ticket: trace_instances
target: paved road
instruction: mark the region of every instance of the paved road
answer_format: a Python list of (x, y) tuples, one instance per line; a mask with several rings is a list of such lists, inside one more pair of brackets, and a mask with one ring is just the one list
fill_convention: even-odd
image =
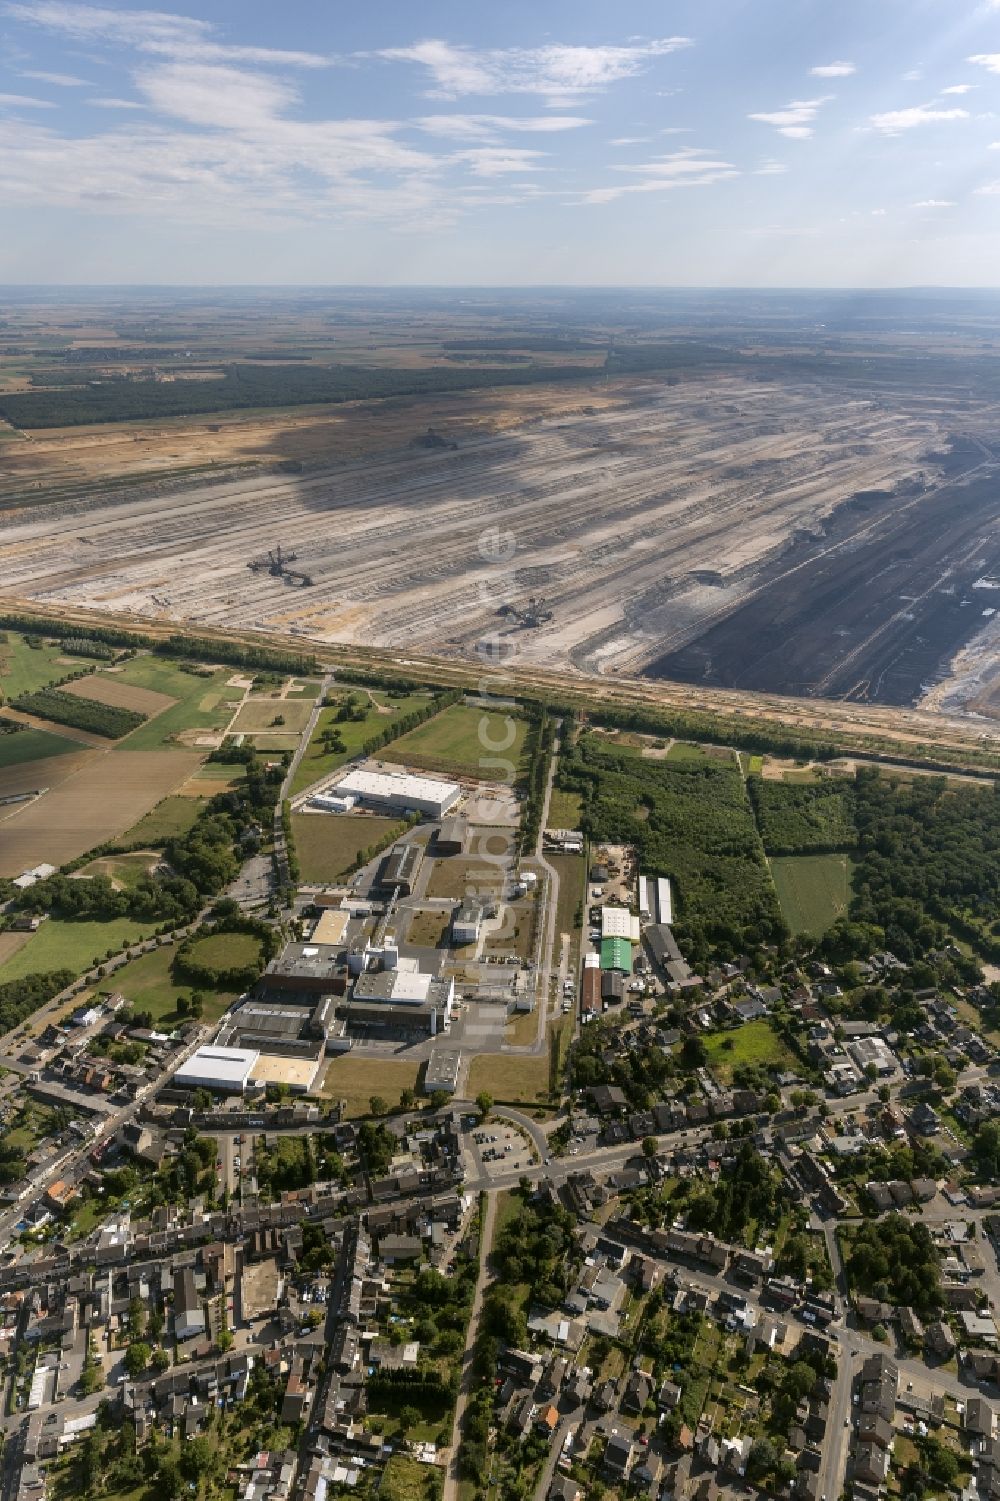
[(481, 1319), (483, 1298), (488, 1279), (489, 1258), (494, 1232), (497, 1198), (493, 1192), (486, 1195), (486, 1203), (481, 1236), (479, 1274), (474, 1292), (459, 1388), (454, 1415), (449, 1459), (444, 1480), (443, 1501), (458, 1501), (459, 1487), (459, 1458), (461, 1437), (466, 1409), (473, 1389), (475, 1345)]

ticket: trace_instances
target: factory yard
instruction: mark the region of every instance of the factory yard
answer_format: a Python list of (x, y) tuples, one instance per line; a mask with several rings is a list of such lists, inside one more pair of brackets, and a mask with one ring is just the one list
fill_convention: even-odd
[[(989, 409), (944, 386), (934, 397), (880, 388), (876, 396), (842, 383), (725, 374), (679, 383), (621, 382), (595, 406), (578, 390), (578, 407), (487, 436), (465, 435), (456, 450), (398, 450), (293, 474), (256, 474), (142, 490), (7, 513), (0, 528), (0, 561), (7, 594), (50, 607), (84, 607), (208, 626), (256, 627), (315, 640), (469, 656), (485, 636), (522, 663), (606, 673), (643, 671), (699, 683), (911, 703), (988, 621), (989, 591), (998, 568), (996, 463), (977, 431), (989, 432)], [(278, 541), (313, 583), (246, 566)], [(306, 703), (248, 709), (247, 729), (284, 714), (289, 734)]]

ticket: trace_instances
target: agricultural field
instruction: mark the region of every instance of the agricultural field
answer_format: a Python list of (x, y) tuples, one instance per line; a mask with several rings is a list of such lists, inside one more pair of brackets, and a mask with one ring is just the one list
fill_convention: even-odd
[(526, 720), (464, 704), (453, 704), (392, 744), (392, 761), (425, 770), (470, 777), (485, 781), (507, 781), (512, 779), (506, 768), (508, 763), (514, 768), (514, 779), (520, 780), (528, 768), (527, 744), (530, 725)]
[[(333, 690), (327, 696), (327, 706), (322, 709), (315, 729), (292, 784), (292, 796), (323, 779), (361, 753), (362, 746), (388, 725), (414, 710), (426, 707), (429, 695), (422, 693), (400, 696), (358, 686), (345, 687), (340, 690)], [(349, 699), (364, 708), (363, 718), (338, 720), (337, 714)], [(338, 732), (344, 748), (340, 750), (327, 749), (328, 737)]]
[(173, 697), (127, 681), (121, 675), (111, 675), (125, 672), (123, 668), (99, 672), (65, 685), (64, 691), (85, 700), (138, 713), (150, 718), (172, 707), (177, 700)]
[(743, 1065), (756, 1066), (781, 1070), (798, 1068), (798, 1061), (766, 1020), (755, 1020), (734, 1029), (704, 1036), (703, 1040), (708, 1056), (708, 1065), (713, 1068), (724, 1082), (730, 1082), (734, 1068)]
[(188, 1003), (196, 990), (204, 997), (202, 1021), (210, 1023), (219, 1019), (237, 997), (236, 993), (213, 989), (205, 985), (191, 986), (172, 977), (172, 964), (176, 949), (171, 945), (166, 945), (132, 960), (114, 973), (112, 984), (115, 991), (124, 995), (136, 1009), (150, 1012), (155, 1026), (169, 1030), (186, 1019), (177, 1009), (178, 998)]
[(395, 1106), (403, 1089), (415, 1089), (422, 1066), (418, 1063), (393, 1059), (355, 1057), (346, 1055), (331, 1059), (323, 1078), (319, 1092), (326, 1098), (347, 1101), (346, 1114), (352, 1118), (370, 1114), (370, 1097), (380, 1095), (390, 1106)]
[(187, 779), (201, 759), (193, 752), (180, 750), (157, 752), (118, 749), (89, 756), (79, 770), (4, 823), (0, 851), (0, 875), (14, 876), (44, 861), (59, 866), (107, 840), (125, 833), (164, 797)]
[(850, 897), (851, 860), (847, 854), (830, 854), (775, 857), (770, 860), (771, 871), (783, 915), (793, 933), (819, 937), (839, 918), (846, 914)]
[[(26, 729), (16, 733), (0, 735), (0, 771), (4, 768), (32, 764), (80, 750), (80, 743), (47, 730)], [(47, 779), (41, 772), (37, 779), (43, 782)], [(34, 786), (36, 779), (31, 779)]]
[(394, 832), (403, 833), (407, 824), (395, 819), (363, 815), (303, 814), (292, 815), (293, 836), (303, 882), (307, 883), (335, 881), (351, 869), (361, 851), (379, 844)]
[(224, 668), (212, 670), (200, 666), (187, 672), (180, 663), (151, 655), (141, 655), (123, 664), (112, 681), (146, 689), (175, 700), (174, 704), (142, 725), (129, 736), (125, 747), (128, 751), (159, 750), (172, 746), (213, 745), (217, 743), (241, 700), (242, 690), (228, 686), (231, 670)]
[(155, 928), (155, 923), (143, 924), (128, 918), (117, 918), (110, 921), (66, 921), (50, 918), (11, 956), (0, 966), (0, 983), (22, 978), (33, 973), (43, 973), (65, 968), (81, 974), (94, 964), (103, 962), (108, 953), (116, 953), (150, 935)]

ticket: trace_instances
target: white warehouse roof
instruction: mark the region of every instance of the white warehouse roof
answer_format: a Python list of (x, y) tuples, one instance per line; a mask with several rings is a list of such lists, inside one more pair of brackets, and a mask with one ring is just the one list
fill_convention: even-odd
[(182, 1087), (194, 1088), (203, 1087), (243, 1091), (260, 1055), (256, 1050), (213, 1046), (201, 1046), (174, 1074), (174, 1083)]
[(432, 803), (446, 810), (459, 800), (461, 790), (458, 784), (438, 779), (406, 774), (378, 772), (361, 769), (351, 771), (333, 788), (327, 789), (327, 795), (332, 792), (341, 797), (352, 794), (357, 798), (390, 803), (400, 807), (411, 806), (418, 809)]
[(602, 910), (602, 938), (620, 938), (635, 942), (639, 940), (639, 919), (632, 915), (625, 907), (605, 906)]

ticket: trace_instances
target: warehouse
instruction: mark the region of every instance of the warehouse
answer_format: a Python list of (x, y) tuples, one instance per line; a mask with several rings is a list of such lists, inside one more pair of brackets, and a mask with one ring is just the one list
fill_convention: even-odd
[(401, 811), (412, 810), (440, 819), (459, 801), (461, 790), (458, 784), (431, 778), (398, 773), (390, 773), (361, 769), (349, 771), (334, 789), (327, 789), (327, 795), (331, 793), (340, 798), (352, 796), (358, 801), (371, 806), (386, 807)]
[(387, 854), (382, 864), (377, 883), (380, 890), (384, 892), (394, 891), (399, 896), (411, 896), (423, 859), (423, 852), (418, 844), (396, 844)]
[(617, 906), (604, 906), (602, 910), (601, 926), (602, 938), (620, 938), (632, 942), (638, 942), (640, 934), (640, 925), (638, 917), (632, 915), (626, 908)]
[(347, 813), (353, 809), (359, 799), (353, 795), (339, 795), (334, 793), (316, 794), (308, 800), (308, 807), (322, 812)]
[(204, 1088), (223, 1093), (244, 1093), (260, 1054), (254, 1050), (215, 1046), (202, 1046), (178, 1068), (173, 1077), (173, 1084), (181, 1088)]
[(632, 970), (632, 957), (631, 944), (627, 939), (619, 937), (602, 938), (600, 966), (602, 970), (619, 970), (624, 974), (630, 974)]

